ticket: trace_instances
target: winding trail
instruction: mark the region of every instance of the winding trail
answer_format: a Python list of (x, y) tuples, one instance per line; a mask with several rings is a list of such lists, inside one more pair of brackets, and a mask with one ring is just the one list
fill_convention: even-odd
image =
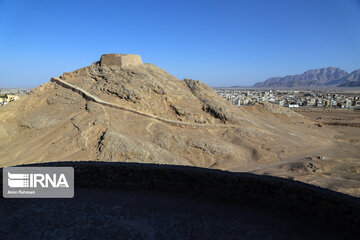
[(160, 121), (168, 124), (187, 127), (186, 126), (196, 127), (215, 128), (235, 128), (239, 127), (236, 125), (214, 124), (208, 124), (190, 123), (173, 120), (163, 118), (153, 115), (148, 114), (121, 106), (108, 102), (105, 101), (89, 93), (83, 89), (79, 87), (75, 86), (60, 79), (61, 78), (53, 77), (55, 78), (51, 78), (51, 81), (58, 84), (63, 87), (71, 90), (78, 93), (83, 96), (86, 100), (91, 101), (92, 101), (101, 105), (121, 110), (129, 112), (145, 117)]

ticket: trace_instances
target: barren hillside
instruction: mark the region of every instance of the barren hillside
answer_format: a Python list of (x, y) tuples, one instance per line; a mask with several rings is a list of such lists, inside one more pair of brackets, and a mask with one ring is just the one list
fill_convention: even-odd
[(315, 122), (284, 108), (267, 104), (238, 108), (220, 97), (208, 86), (202, 82), (188, 79), (180, 80), (155, 65), (142, 62), (140, 56), (109, 54), (102, 56), (100, 61), (81, 69), (57, 77), (33, 90), (30, 95), (0, 108), (0, 166), (10, 166), (19, 164), (60, 161), (86, 161), (90, 160), (187, 165), (236, 171), (245, 171), (259, 169), (270, 164), (286, 163), (301, 156), (316, 156), (335, 148), (338, 143), (334, 138), (339, 133), (329, 126), (318, 127)]

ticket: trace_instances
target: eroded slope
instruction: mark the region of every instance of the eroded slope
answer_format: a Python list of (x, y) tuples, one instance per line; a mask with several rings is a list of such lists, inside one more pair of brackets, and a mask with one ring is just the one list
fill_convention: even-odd
[[(66, 73), (58, 78), (80, 90), (75, 91), (56, 82), (46, 83), (36, 89), (28, 96), (0, 108), (0, 166), (8, 166), (26, 163), (61, 161), (81, 161), (94, 160), (128, 162), (138, 162), (185, 165), (241, 171), (253, 170), (271, 164), (291, 161), (295, 156), (312, 155), (334, 148), (337, 142), (333, 139), (337, 132), (326, 126), (320, 128), (313, 122), (285, 108), (266, 104), (247, 107), (236, 107), (215, 94), (213, 90), (202, 82), (188, 79), (182, 81), (154, 65), (141, 63), (123, 66), (102, 64), (98, 62), (70, 73)], [(100, 100), (112, 105), (101, 104), (84, 95), (85, 91)], [(154, 116), (186, 125), (169, 123), (149, 116)]]

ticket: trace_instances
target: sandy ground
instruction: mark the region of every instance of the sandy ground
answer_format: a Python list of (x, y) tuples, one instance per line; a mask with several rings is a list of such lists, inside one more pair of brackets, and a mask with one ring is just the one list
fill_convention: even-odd
[(273, 175), (301, 181), (320, 186), (355, 196), (360, 196), (360, 111), (344, 109), (305, 109), (299, 108), (297, 112), (313, 120), (323, 128), (328, 128), (337, 132), (334, 136), (334, 140), (335, 146), (327, 148), (321, 149), (315, 147), (312, 149), (313, 154), (306, 153), (292, 156), (280, 162), (275, 162), (260, 166), (246, 168), (234, 169), (240, 171), (248, 171), (256, 173)]
[(360, 110), (351, 109), (329, 108), (300, 108), (295, 110), (297, 112), (307, 117), (320, 122), (324, 124), (339, 126), (358, 127), (360, 127)]

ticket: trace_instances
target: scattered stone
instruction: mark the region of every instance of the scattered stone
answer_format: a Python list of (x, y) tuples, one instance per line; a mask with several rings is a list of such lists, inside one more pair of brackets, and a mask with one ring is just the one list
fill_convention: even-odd
[(311, 169), (313, 171), (311, 172), (316, 172), (318, 169), (314, 164), (310, 163), (308, 163), (307, 167)]

